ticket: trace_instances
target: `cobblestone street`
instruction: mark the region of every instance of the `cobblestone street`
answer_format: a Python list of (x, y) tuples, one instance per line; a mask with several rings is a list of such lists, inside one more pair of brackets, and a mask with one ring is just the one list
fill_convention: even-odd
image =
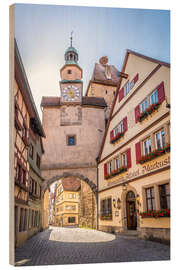
[(48, 265), (90, 263), (117, 262), (151, 261), (166, 260), (170, 260), (170, 250), (168, 246), (158, 243), (138, 239), (134, 237), (130, 237), (110, 234), (92, 230), (76, 228), (62, 228), (50, 227), (49, 229), (34, 236), (20, 247), (16, 249), (15, 257), (17, 266), (24, 265)]

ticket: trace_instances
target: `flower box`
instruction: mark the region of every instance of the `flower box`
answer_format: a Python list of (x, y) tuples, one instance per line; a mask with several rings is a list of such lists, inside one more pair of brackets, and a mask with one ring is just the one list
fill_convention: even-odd
[(146, 162), (150, 161), (168, 152), (170, 152), (170, 146), (169, 144), (167, 145), (163, 148), (160, 148), (153, 151), (147, 155), (141, 156), (139, 160), (137, 161), (141, 164), (145, 163)]
[(109, 142), (112, 144), (113, 144), (117, 141), (122, 137), (124, 136), (124, 132), (118, 132), (114, 138)]
[(104, 178), (109, 179), (124, 172), (127, 171), (127, 167), (125, 166), (124, 166), (116, 170), (114, 170), (110, 173), (112, 174), (105, 175), (107, 176)]
[(155, 111), (159, 108), (160, 104), (161, 103), (155, 103), (157, 104), (153, 104), (147, 108), (144, 112), (142, 112), (138, 118), (138, 121), (141, 122)]
[(140, 212), (139, 215), (143, 218), (157, 218), (166, 217), (170, 217), (170, 209), (163, 209), (159, 210), (149, 210), (144, 212)]

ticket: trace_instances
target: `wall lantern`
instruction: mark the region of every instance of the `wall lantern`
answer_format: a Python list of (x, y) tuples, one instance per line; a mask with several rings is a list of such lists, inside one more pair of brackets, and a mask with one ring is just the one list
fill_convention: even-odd
[(121, 201), (119, 197), (117, 200), (117, 203), (115, 198), (114, 200), (113, 198), (113, 204), (114, 208), (119, 209), (121, 208)]
[(140, 198), (139, 194), (138, 193), (136, 196), (136, 201), (139, 207), (140, 205), (141, 207)]
[(127, 189), (127, 184), (124, 183), (122, 184), (123, 190), (124, 191), (128, 190)]

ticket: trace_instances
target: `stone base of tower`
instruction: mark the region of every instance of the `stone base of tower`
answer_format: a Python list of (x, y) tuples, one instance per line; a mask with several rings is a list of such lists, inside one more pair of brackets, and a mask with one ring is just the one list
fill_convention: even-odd
[(97, 212), (96, 201), (96, 197), (95, 195), (89, 186), (89, 185), (82, 181), (81, 182), (81, 188), (79, 210), (79, 225), (80, 227), (84, 227), (96, 229), (97, 227)]

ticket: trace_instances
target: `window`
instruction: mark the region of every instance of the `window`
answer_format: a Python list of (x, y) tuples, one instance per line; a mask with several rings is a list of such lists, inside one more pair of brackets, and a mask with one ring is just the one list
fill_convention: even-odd
[(67, 72), (67, 74), (72, 74), (72, 70), (68, 69)]
[(26, 172), (23, 168), (22, 170), (22, 174), (23, 184), (26, 185)]
[(68, 223), (75, 223), (75, 217), (68, 217)]
[(145, 141), (144, 139), (143, 146), (144, 155), (148, 155), (151, 151), (151, 139), (149, 136)]
[(144, 111), (148, 108), (149, 104), (148, 98), (147, 98), (140, 104), (140, 108), (141, 112), (146, 112)]
[(165, 133), (164, 129), (161, 129), (160, 131), (155, 134), (155, 141), (156, 149), (165, 147)]
[(111, 174), (112, 170), (112, 162), (111, 160), (108, 164), (108, 173)]
[(115, 168), (116, 170), (120, 168), (120, 161), (118, 156), (116, 159), (115, 157)]
[(113, 133), (114, 137), (119, 133), (123, 133), (124, 129), (123, 120), (113, 129)]
[(125, 153), (124, 152), (121, 156), (121, 162), (122, 166), (127, 166), (127, 154)]
[(154, 91), (153, 92), (150, 96), (150, 104), (153, 105), (151, 104), (156, 104), (158, 101), (158, 94), (157, 89)]
[(73, 194), (71, 193), (67, 195), (69, 196), (67, 197), (72, 198), (76, 198), (76, 194)]
[(168, 209), (166, 208), (170, 209), (170, 188), (169, 184), (164, 184), (159, 186), (160, 202), (160, 207), (163, 209)]
[(24, 222), (23, 232), (24, 231), (28, 230), (27, 229), (27, 211), (29, 210), (25, 209)]
[(129, 80), (124, 87), (124, 95), (127, 95), (129, 93), (130, 89), (130, 85)]
[(32, 142), (29, 147), (29, 155), (31, 158), (32, 159), (33, 159), (34, 149), (33, 144), (32, 146)]
[(107, 90), (105, 90), (105, 94), (107, 94)]
[(72, 146), (76, 144), (76, 140), (75, 135), (71, 135), (67, 136), (67, 144), (68, 146)]
[(147, 188), (146, 191), (146, 200), (147, 210), (155, 210), (155, 200), (154, 193), (154, 189), (152, 186), (151, 188)]
[(39, 169), (40, 167), (40, 161), (41, 163), (40, 158), (39, 154), (37, 154), (36, 159), (36, 164)]
[(20, 208), (20, 219), (19, 232), (22, 232), (23, 230), (24, 214), (24, 209), (22, 208)]
[(33, 210), (29, 209), (29, 228), (33, 227), (32, 226), (32, 211)]
[(101, 200), (101, 216), (102, 218), (109, 217), (107, 218), (112, 219), (112, 199), (110, 198), (105, 199)]

